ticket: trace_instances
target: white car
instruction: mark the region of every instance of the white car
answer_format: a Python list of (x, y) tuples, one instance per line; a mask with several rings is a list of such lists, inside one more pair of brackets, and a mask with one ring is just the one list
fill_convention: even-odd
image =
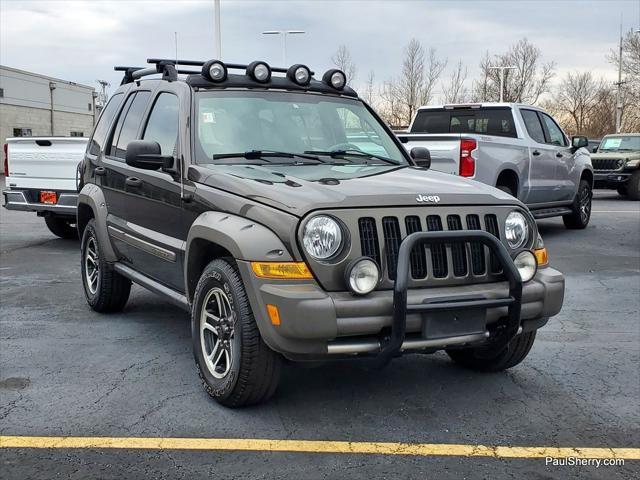
[(77, 168), (84, 155), (88, 139), (80, 137), (17, 137), (8, 139), (4, 147), (5, 155), (4, 165), (7, 189), (3, 192), (6, 208), (10, 210), (33, 211), (44, 218), (47, 226), (51, 232), (62, 238), (77, 238), (76, 221), (77, 199)]

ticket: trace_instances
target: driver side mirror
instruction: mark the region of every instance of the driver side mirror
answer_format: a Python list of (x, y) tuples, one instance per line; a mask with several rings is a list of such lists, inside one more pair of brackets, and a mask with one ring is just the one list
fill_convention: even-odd
[(572, 148), (576, 150), (583, 147), (588, 147), (588, 141), (587, 137), (583, 136), (573, 136), (572, 139)]
[(422, 168), (429, 169), (431, 164), (431, 157), (430, 152), (427, 148), (423, 147), (415, 147), (411, 149), (410, 154), (411, 157), (414, 161), (415, 165)]
[(155, 141), (141, 140), (133, 140), (127, 144), (125, 159), (126, 164), (138, 168), (149, 170), (156, 170), (160, 168), (167, 169), (173, 167), (174, 161), (174, 157), (169, 155), (162, 155), (159, 143)]

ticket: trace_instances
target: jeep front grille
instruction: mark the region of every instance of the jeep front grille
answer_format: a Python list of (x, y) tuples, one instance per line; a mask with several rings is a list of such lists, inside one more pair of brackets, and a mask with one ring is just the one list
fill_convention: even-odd
[[(411, 278), (415, 280), (421, 280), (429, 278), (440, 279), (448, 277), (450, 268), (454, 277), (466, 277), (470, 274), (477, 277), (500, 273), (499, 261), (491, 255), (488, 262), (489, 251), (477, 242), (457, 242), (449, 244), (422, 245), (415, 248), (410, 255)], [(378, 239), (378, 220), (372, 217), (363, 217), (358, 220), (360, 246), (362, 254), (371, 258), (379, 264), (390, 280), (395, 280), (399, 247), (403, 237), (400, 226), (404, 224), (406, 235), (422, 231), (422, 218), (416, 215), (408, 215), (401, 220), (396, 216), (383, 216), (380, 221), (380, 227), (383, 252), (380, 251), (380, 243)], [(497, 216), (489, 213), (483, 217), (477, 214), (461, 215), (429, 215), (424, 218), (427, 231), (442, 231), (444, 223), (449, 231), (464, 230), (463, 220), (467, 230), (485, 230), (500, 239)], [(487, 263), (490, 265), (490, 272), (487, 271)], [(383, 257), (384, 264), (379, 263)]]
[(594, 170), (599, 171), (614, 171), (620, 169), (624, 164), (624, 160), (620, 158), (608, 158), (604, 159), (592, 159), (592, 163)]

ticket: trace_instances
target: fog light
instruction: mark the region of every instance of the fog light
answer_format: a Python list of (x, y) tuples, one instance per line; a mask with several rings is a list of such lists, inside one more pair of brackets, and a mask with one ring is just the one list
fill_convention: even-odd
[(526, 250), (519, 253), (514, 259), (514, 263), (521, 277), (522, 282), (527, 282), (532, 279), (535, 275), (537, 270), (537, 263), (535, 255), (530, 251)]
[(379, 281), (380, 276), (378, 267), (374, 261), (367, 257), (363, 257), (353, 261), (346, 269), (347, 282), (351, 291), (359, 295), (364, 295), (369, 293), (375, 289)]
[(265, 62), (257, 61), (251, 63), (247, 68), (246, 73), (256, 81), (262, 83), (266, 83), (270, 80), (271, 76), (271, 69)]

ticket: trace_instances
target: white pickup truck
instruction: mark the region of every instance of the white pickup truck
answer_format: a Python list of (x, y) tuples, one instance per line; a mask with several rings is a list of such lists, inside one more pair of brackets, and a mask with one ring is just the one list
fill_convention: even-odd
[(586, 228), (590, 218), (593, 181), (594, 177), (586, 137), (576, 136), (569, 139), (552, 117), (538, 107), (509, 103), (483, 103), (421, 107), (417, 112), (407, 133), (395, 132), (408, 151), (416, 147), (427, 147), (431, 156), (431, 168), (447, 173), (468, 177), (498, 188), (516, 197), (525, 203), (536, 218), (562, 216), (567, 228)]
[(47, 226), (52, 233), (62, 238), (76, 238), (77, 180), (77, 168), (84, 155), (88, 139), (80, 137), (17, 137), (8, 139), (4, 146), (5, 160), (4, 166), (7, 189), (2, 192), (5, 200), (4, 207), (10, 210), (33, 211), (44, 218)]

